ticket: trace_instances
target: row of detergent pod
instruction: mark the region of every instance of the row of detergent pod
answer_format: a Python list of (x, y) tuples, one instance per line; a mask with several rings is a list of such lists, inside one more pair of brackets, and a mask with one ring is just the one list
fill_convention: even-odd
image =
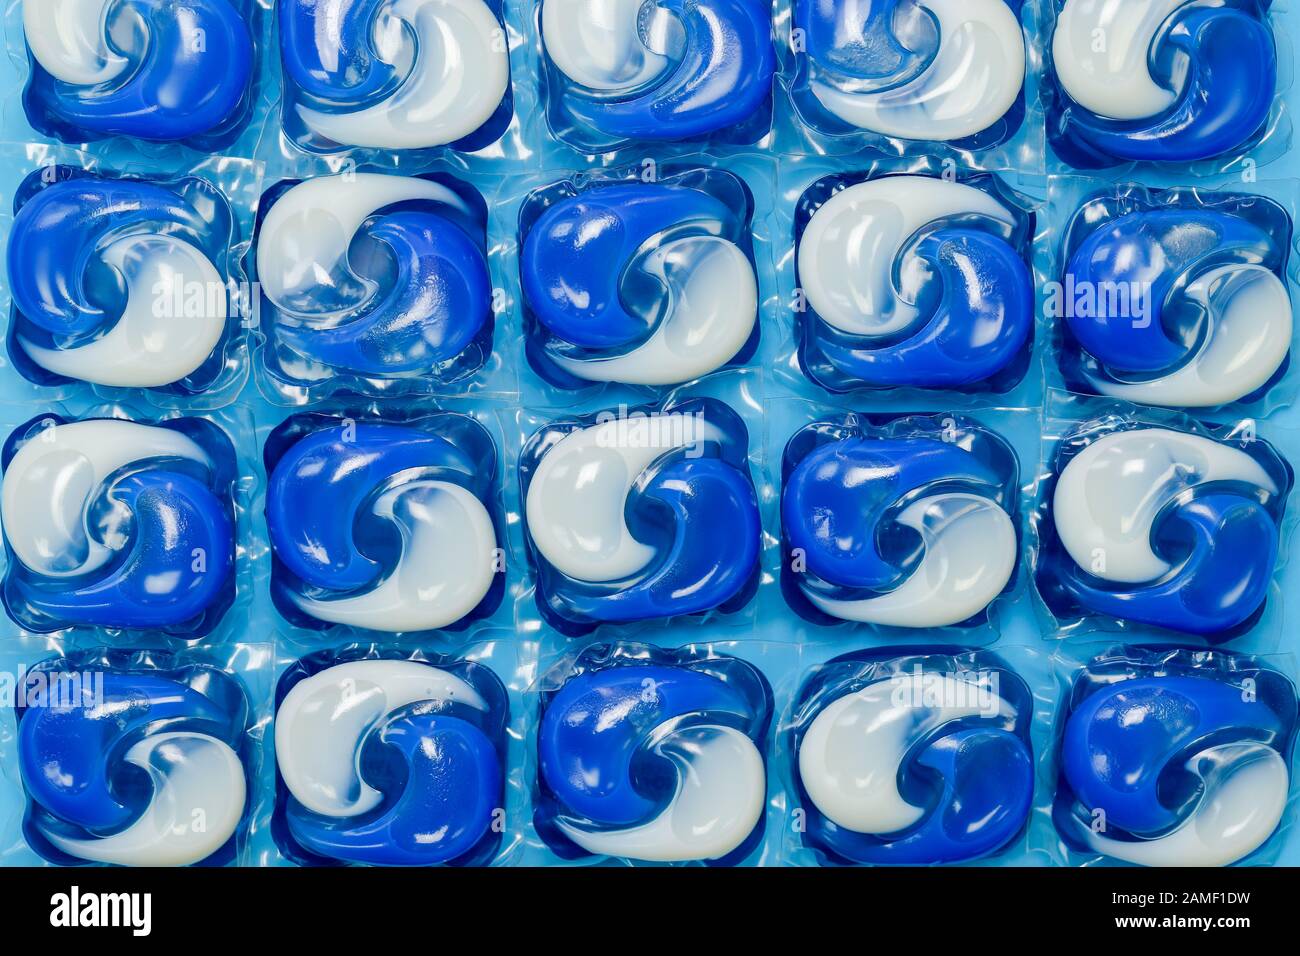
[[(420, 638), (496, 625), (535, 634), (542, 623), (564, 636), (695, 616), (739, 625), (750, 621), (761, 588), (813, 632), (845, 638), (864, 625), (884, 636), (981, 642), (996, 628), (999, 599), (1012, 600), (1024, 554), (1047, 632), (1073, 634), (1112, 629), (1219, 644), (1272, 629), (1256, 627), (1277, 598), (1275, 580), (1294, 473), (1286, 458), (1252, 426), (1209, 427), (1175, 414), (1115, 405), (1087, 420), (1058, 424), (1033, 501), (1023, 491), (1019, 455), (989, 414), (871, 415), (823, 410), (780, 437), (779, 474), (766, 478), (754, 422), (719, 398), (681, 395), (661, 405), (542, 420), (516, 437), (517, 463), (503, 454), (504, 426), (493, 410), (316, 411), (294, 414), (268, 433), (263, 450), (265, 531), (273, 561), (268, 587), (281, 623), (309, 643), (344, 632)], [(134, 419), (120, 406), (100, 416), (41, 415), (15, 429), (3, 445), (0, 509), (6, 554), (2, 596), (10, 617), (28, 633), (91, 632), (130, 640), (160, 631), (174, 640), (223, 639), (218, 628), (236, 601), (252, 596), (251, 565), (263, 527), (249, 511), (255, 469), (236, 454), (235, 423), (214, 415)], [(778, 499), (765, 540), (763, 499)], [(508, 578), (514, 595), (532, 590), (533, 601), (504, 602)]]
[(477, 393), (518, 396), (558, 406), (624, 385), (644, 399), (721, 370), (765, 364), (806, 392), (870, 392), (897, 388), (1004, 395), (1037, 382), (1044, 365), (1050, 386), (1146, 404), (1195, 409), (1232, 405), (1259, 417), (1292, 397), (1289, 370), (1293, 320), (1295, 183), (1259, 183), (1244, 192), (1052, 181), (1045, 211), (986, 172), (952, 177), (931, 171), (826, 172), (821, 165), (790, 164), (788, 202), (777, 202), (774, 166), (757, 156), (737, 173), (709, 163), (666, 164), (648, 181), (640, 165), (560, 178), (541, 173), (536, 187), (503, 198), (444, 171), (409, 177), (366, 170), (279, 181), (261, 193), (256, 164), (226, 159), (176, 178), (107, 173), (79, 153), (55, 162), (44, 148), (27, 146), (12, 167), (14, 210), (6, 259), (10, 365), (42, 398), (117, 397), (121, 388), (147, 389), (155, 405), (211, 408), (232, 401), (246, 375), (250, 348), (262, 392), (276, 404), (298, 405), (335, 396), (381, 398)]
[[(494, 650), (434, 654), (355, 644), (234, 674), (202, 657), (97, 649), (45, 660), (25, 673), (16, 709), (17, 733), (0, 741), (0, 756), (13, 760), (26, 795), (21, 834), (5, 844), (57, 864), (177, 865), (252, 861), (262, 865), (476, 865), (567, 861), (795, 865), (1120, 862), (1152, 866), (1268, 863), (1289, 820), (1290, 770), (1298, 718), (1295, 683), (1268, 660), (1223, 652), (1155, 651), (1119, 646), (1044, 668), (1015, 648), (1003, 652), (918, 648), (851, 652), (808, 662), (765, 656), (762, 644), (699, 644), (672, 648), (617, 641), (593, 644), (552, 664), (531, 686)], [(249, 694), (250, 678), (268, 677), (265, 697)], [(773, 690), (782, 671), (793, 679)]]
[[(788, 118), (801, 141), (817, 152), (869, 149), (889, 156), (946, 149), (971, 154), (990, 150), (1043, 123), (1059, 157), (1079, 169), (1142, 161), (1186, 163), (1243, 157), (1284, 127), (1278, 93), (1289, 51), (1269, 15), (1270, 0), (1207, 3), (1196, 0), (825, 0), (545, 0), (507, 4), (500, 0), (79, 0), (23, 0), (11, 26), (10, 48), (28, 61), (23, 106), (33, 129), (72, 144), (119, 136), (157, 142), (182, 142), (206, 153), (238, 140), (270, 88), (277, 91), (282, 139), (306, 153), (398, 154), (440, 148), (479, 152), (502, 140), (518, 112), (543, 115), (554, 139), (585, 154), (597, 154), (635, 143), (695, 141), (753, 145)], [(278, 44), (281, 70), (260, 77), (258, 52)]]

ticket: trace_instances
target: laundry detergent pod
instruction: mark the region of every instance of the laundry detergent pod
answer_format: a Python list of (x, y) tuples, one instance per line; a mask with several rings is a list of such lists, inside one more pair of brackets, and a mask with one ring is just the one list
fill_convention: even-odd
[(692, 399), (658, 408), (604, 413), (588, 419), (553, 423), (537, 431), (524, 446), (520, 464), (525, 526), (536, 579), (536, 604), (546, 620), (565, 633), (583, 634), (602, 624), (627, 624), (715, 610), (736, 611), (750, 601), (757, 584), (761, 529), (756, 493), (748, 466), (748, 431), (738, 414), (717, 399)]
[(986, 617), (989, 605), (1011, 585), (1020, 554), (1017, 524), (1019, 467), (1014, 450), (1000, 435), (968, 419), (904, 416), (877, 428), (858, 415), (808, 424), (789, 439), (783, 459), (781, 508), (783, 552), (782, 585), (792, 609), (822, 625), (846, 621), (907, 628), (934, 628), (965, 624)]
[(490, 861), (500, 841), (508, 702), (502, 681), (486, 666), (458, 659), (336, 656), (326, 651), (294, 663), (280, 679), (274, 727), (278, 793), (272, 831), (286, 856), (303, 865), (476, 865)]
[(1024, 680), (993, 655), (921, 653), (892, 657), (888, 653), (859, 651), (837, 657), (816, 669), (799, 690), (792, 723), (794, 769), (800, 803), (808, 818), (803, 840), (825, 863), (921, 865), (967, 862), (1001, 851), (1022, 834), (1033, 801), (1034, 760), (1030, 736), (1034, 700)]
[(795, 224), (799, 364), (809, 379), (834, 392), (905, 387), (1003, 392), (1025, 376), (1034, 324), (1034, 291), (1028, 261), (1035, 220), (994, 177), (981, 176), (967, 183), (916, 174), (871, 178), (831, 176), (812, 184), (798, 201)]
[(18, 713), (18, 763), (29, 803), (23, 829), (28, 842), (45, 860), (66, 865), (93, 863), (151, 867), (223, 862), (233, 858), (236, 835), (245, 824), (250, 788), (247, 747), (248, 701), (237, 679), (210, 665), (186, 664), (154, 651), (138, 655), (112, 653), (103, 660), (54, 658), (26, 672)]
[(765, 742), (773, 701), (766, 678), (751, 664), (727, 655), (653, 649), (632, 645), (593, 645), (581, 654), (557, 690), (543, 693), (539, 731), (535, 822), (541, 835), (556, 852), (569, 859), (593, 855), (660, 863), (683, 862), (733, 863), (744, 857), (761, 834), (766, 798)]
[(461, 627), (492, 612), (500, 603), (504, 586), (496, 513), (499, 483), (496, 442), (474, 418), (454, 413), (437, 413), (404, 421), (362, 420), (316, 412), (290, 417), (269, 437), (264, 455), (269, 477), (266, 514), (273, 555), (272, 596), (281, 614), (294, 625), (320, 630), (336, 625), (389, 633), (418, 632)]
[(1247, 149), (1263, 135), (1274, 100), (1278, 77), (1276, 44), (1268, 18), (1269, 0), (1208, 4), (1185, 0), (1141, 0), (1117, 4), (1101, 0), (1064, 0), (1059, 6), (1051, 44), (1053, 102), (1048, 112), (1048, 137), (1059, 156), (1077, 168), (1093, 168), (1133, 161), (1190, 163)]
[(235, 537), (233, 490), (238, 474), (232, 441), (219, 425), (201, 418), (177, 418), (154, 424), (103, 418), (70, 421), (48, 414), (14, 430), (4, 445), (0, 508), (8, 563), (4, 579), (4, 600), (9, 616), (28, 631), (49, 632), (71, 627), (161, 631), (186, 640), (200, 637), (212, 631), (234, 599)]

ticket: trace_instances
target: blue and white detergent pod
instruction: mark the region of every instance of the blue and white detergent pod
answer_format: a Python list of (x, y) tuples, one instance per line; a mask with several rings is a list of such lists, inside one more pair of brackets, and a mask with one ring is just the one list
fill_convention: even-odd
[(60, 864), (106, 863), (124, 865), (177, 866), (231, 858), (237, 834), (247, 827), (250, 704), (238, 680), (212, 666), (161, 653), (114, 651), (95, 656), (50, 659), (28, 672), (27, 683), (41, 702), (18, 709), (19, 769), (30, 801), (23, 828), (28, 844), (45, 859)]
[(424, 150), (446, 146), (473, 150), (489, 144), (500, 136), (511, 115), (510, 62), (499, 0), (343, 0), (339, 3), (323, 3), (318, 0), (279, 0), (276, 4), (284, 93), (281, 112), (283, 134), (303, 150), (328, 153), (357, 148), (380, 150)]
[(1018, 0), (872, 0), (792, 0), (793, 69), (786, 78), (796, 115), (814, 132), (875, 147), (887, 143), (924, 148), (932, 143), (981, 150), (1011, 138), (1025, 118), (1026, 38), (1022, 31), (1023, 3)]
[(485, 246), (486, 204), (473, 186), (449, 177), (412, 177), (362, 172), (283, 182), (266, 192), (255, 245), (256, 271), (261, 289), (265, 338), (260, 361), (270, 387), (290, 401), (331, 386), (361, 394), (419, 390), (457, 381), (477, 371), (491, 354), (493, 335), (492, 291)]
[(647, 5), (632, 0), (544, 0), (538, 4), (536, 26), (543, 53), (542, 87), (549, 127), (555, 136), (574, 148), (595, 153), (620, 145), (705, 138), (752, 144), (766, 135), (771, 125), (771, 100), (775, 60), (770, 7), (759, 0), (677, 0)]
[(714, 610), (737, 611), (750, 601), (757, 586), (762, 531), (755, 487), (749, 469), (747, 428), (735, 411), (710, 398), (625, 414), (600, 414), (589, 420), (556, 423), (537, 432), (525, 444), (520, 461), (523, 521), (535, 572), (537, 604), (544, 618), (561, 632), (577, 635), (607, 623), (632, 623)]
[(790, 732), (797, 800), (809, 817), (803, 838), (823, 862), (838, 864), (934, 864), (972, 861), (1000, 851), (1021, 836), (1033, 801), (1035, 764), (1029, 730), (1033, 717), (1032, 694), (1023, 680), (993, 656), (981, 653), (953, 657), (926, 653), (893, 657), (887, 652), (854, 652), (837, 657), (811, 673), (798, 692)]
[(23, 97), (27, 117), (34, 131), (74, 144), (117, 135), (158, 142), (190, 142), (196, 149), (223, 148), (235, 138), (251, 116), (262, 19), (255, 0), (23, 0), (19, 5), (30, 75)]
[(189, 398), (219, 391), (226, 380), (239, 375), (243, 335), (227, 289), (240, 277), (235, 251), (240, 240), (240, 225), (219, 185), (197, 175), (164, 181), (153, 178), (105, 176), (61, 165), (33, 171), (18, 187), (8, 242), (7, 272), (11, 302), (7, 347), (13, 368), (26, 379), (44, 387), (76, 383), (129, 389), (149, 389)]
[(800, 197), (796, 212), (796, 277), (807, 307), (801, 314), (799, 363), (813, 382), (830, 391), (913, 387), (1003, 391), (1026, 374), (1035, 319), (1033, 284), (1026, 259), (1036, 220), (991, 176), (964, 183), (929, 176), (903, 175), (860, 180), (860, 176), (834, 176), (816, 182)]
[(232, 487), (237, 478), (232, 440), (218, 425), (200, 418), (180, 418), (157, 423), (101, 418), (67, 421), (47, 415), (17, 429), (4, 444), (0, 500), (7, 563), (3, 600), (12, 620), (29, 631), (47, 633), (72, 628), (161, 631), (187, 640), (205, 637), (233, 603), (236, 542)]
[(759, 294), (750, 229), (753, 205), (748, 186), (738, 177), (720, 169), (695, 169), (647, 182), (598, 182), (581, 189), (568, 182), (541, 189), (526, 200), (521, 211), (520, 273), (528, 324), (528, 359), (535, 373), (560, 388), (580, 388), (600, 381), (655, 386), (680, 384), (752, 358), (759, 339)]
[(1189, 162), (1222, 156), (1248, 146), (1268, 133), (1278, 79), (1277, 43), (1268, 20), (1269, 0), (1208, 4), (1187, 0), (1142, 0), (1119, 4), (1101, 0), (1060, 0), (1050, 48), (1048, 135), (1062, 159), (1080, 169), (1132, 161)]
[(1278, 672), (1230, 654), (1117, 653), (1090, 661), (1069, 690), (1059, 754), (1061, 779), (1053, 811), (1059, 830), (1074, 850), (1146, 865), (1226, 865), (1253, 854), (1275, 831), (1287, 808), (1297, 716), (1295, 684)]
[(851, 414), (842, 420), (817, 422), (800, 429), (787, 444), (782, 463), (783, 584), (788, 602), (800, 614), (818, 623), (853, 621), (921, 630), (959, 625), (981, 617), (1011, 583), (1019, 555), (1018, 502), (1019, 465), (1014, 451), (1000, 436), (972, 422), (914, 417), (899, 419), (877, 428)]
[[(1067, 299), (1060, 364), (1071, 389), (1147, 404), (1197, 409), (1253, 400), (1279, 381), (1289, 364), (1293, 330), (1292, 297), (1288, 282), (1293, 226), (1287, 210), (1269, 197), (1239, 193), (1217, 193), (1188, 190), (1148, 191), (1122, 187), (1095, 196), (1081, 206), (1066, 225), (1061, 282), (1064, 293), (1085, 290)], [(1097, 295), (1086, 290), (1137, 290), (1138, 297)]]
[(279, 846), (289, 858), (304, 864), (463, 865), (491, 861), (502, 832), (494, 825), (504, 801), (504, 741), (509, 705), (501, 680), (487, 667), (467, 660), (361, 656), (354, 651), (339, 658), (318, 653), (293, 664), (280, 679), (275, 716), (277, 791), (273, 826)]
[(266, 519), (273, 553), (272, 597), (281, 614), (290, 622), (317, 630), (333, 625), (389, 632), (423, 632), (462, 625), (469, 617), (486, 615), (501, 601), (503, 581), (495, 571), (498, 542), (496, 445), (484, 428), (468, 416), (442, 413), (408, 422), (361, 421), (321, 415), (297, 415), (286, 420), (267, 441), (266, 462), (269, 478)]
[(0, 291), (7, 323), (0, 375), (0, 673), (19, 691), (0, 715), (0, 864), (154, 866), (1162, 866), (1300, 863), (1294, 778), (1297, 637), (1283, 625), (1300, 589), (1291, 500), (1300, 445), (1293, 363), (1300, 171), (1292, 153), (1294, 14), (1251, 0), (24, 0), (4, 13), (6, 109), (0, 110)]
[(1054, 613), (1065, 620), (1100, 615), (1138, 624), (1199, 635), (1217, 643), (1238, 634), (1261, 616), (1270, 592), (1279, 553), (1285, 505), (1295, 480), (1292, 468), (1263, 437), (1239, 441), (1156, 424), (1136, 416), (1127, 421), (1097, 420), (1083, 423), (1058, 446), (1041, 507), (1041, 547), (1036, 568), (1040, 593)]
[(630, 645), (591, 645), (581, 654), (557, 691), (543, 693), (537, 738), (539, 773), (536, 794), (536, 825), (543, 838), (562, 856), (600, 855), (661, 862), (688, 861), (728, 862), (743, 858), (761, 838), (766, 798), (765, 748), (772, 709), (772, 692), (762, 672), (743, 660), (687, 648), (674, 652)]

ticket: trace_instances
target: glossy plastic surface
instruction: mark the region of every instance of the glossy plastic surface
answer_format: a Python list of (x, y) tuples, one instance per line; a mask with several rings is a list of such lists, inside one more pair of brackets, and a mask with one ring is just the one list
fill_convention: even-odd
[(1034, 702), (1024, 681), (989, 654), (952, 658), (936, 654), (891, 658), (861, 651), (836, 658), (816, 670), (800, 691), (793, 722), (797, 782), (808, 822), (804, 840), (832, 863), (923, 865), (967, 861), (993, 854), (1015, 839), (1025, 826), (1034, 790), (1034, 763), (1029, 734)]
[(544, 0), (539, 14), (551, 125), (561, 137), (589, 151), (622, 141), (691, 139), (740, 128), (753, 129), (749, 142), (767, 132), (774, 63), (770, 7), (758, 0), (665, 0), (644, 5), (638, 0)]
[(152, 141), (193, 141), (196, 146), (213, 145), (229, 139), (248, 116), (256, 56), (249, 21), (253, 5), (237, 0), (22, 0), (23, 27), (33, 70), (23, 99), (29, 120), (35, 128), (74, 144), (117, 134)]
[(272, 191), (257, 236), (257, 268), (269, 329), (263, 360), (276, 382), (286, 388), (303, 388), (341, 376), (360, 386), (395, 379), (453, 381), (478, 369), (492, 349), (492, 294), (485, 249), (485, 205), (476, 190), (452, 178), (422, 178), (363, 173), (347, 173), (284, 184)]
[(877, 430), (851, 415), (845, 420), (813, 423), (796, 433), (787, 444), (782, 465), (783, 588), (795, 609), (821, 623), (843, 620), (913, 628), (932, 628), (959, 624), (981, 616), (990, 603), (1008, 587), (1018, 560), (1017, 510), (1019, 470), (1015, 453), (1001, 437), (967, 420), (903, 419)]
[(184, 179), (169, 183), (101, 177), (62, 167), (37, 171), (20, 186), (8, 244), (6, 265), (13, 306), (7, 346), (19, 372), (42, 386), (75, 380), (105, 386), (166, 389), (183, 394), (201, 394), (224, 368), (221, 345), (228, 335), (228, 292), (223, 268), (234, 228), (232, 210), (218, 189), (203, 179)]
[(1005, 190), (992, 177), (982, 176), (968, 184), (922, 176), (888, 176), (865, 181), (839, 176), (820, 180), (803, 193), (796, 214), (797, 282), (807, 306), (801, 314), (800, 365), (815, 382), (833, 391), (894, 387), (991, 388), (1023, 376), (1034, 319), (1033, 288), (1026, 259), (1034, 218), (1002, 197)]
[(1210, 4), (1184, 0), (1065, 0), (1060, 8), (1052, 41), (1052, 57), (1059, 99), (1049, 116), (1048, 133), (1056, 152), (1073, 166), (1086, 168), (1136, 160), (1189, 163), (1247, 147), (1267, 123), (1277, 84), (1277, 57), (1273, 33), (1267, 21), (1268, 0)]
[(296, 663), (281, 678), (275, 724), (275, 749), (279, 775), (276, 826), (283, 849), (299, 863), (397, 865), (474, 864), (484, 862), (500, 838), (492, 827), (503, 801), (504, 727), (509, 715), (504, 686), (489, 668), (467, 662), (384, 659), (349, 660), (333, 663), (327, 653)]
[(1138, 426), (1119, 430), (1084, 429), (1063, 445), (1055, 460), (1056, 485), (1051, 490), (1050, 525), (1038, 563), (1039, 587), (1050, 608), (1061, 612), (1075, 605), (1085, 611), (1214, 638), (1228, 637), (1251, 622), (1262, 608), (1272, 581), (1282, 515), (1293, 480), (1292, 470), (1262, 438), (1238, 444), (1161, 427)]
[(1147, 404), (1199, 407), (1227, 404), (1259, 394), (1280, 376), (1288, 361), (1293, 329), (1292, 309), (1286, 275), (1292, 227), (1289, 215), (1277, 204), (1261, 196), (1179, 192), (1097, 198), (1084, 205), (1073, 218), (1064, 238), (1068, 257), (1063, 278), (1063, 309), (1070, 333), (1061, 362), (1069, 380), (1085, 390)]
[(466, 0), (278, 0), (281, 57), (287, 84), (282, 119), (286, 131), (298, 146), (319, 153), (355, 147), (389, 150), (414, 150), (450, 145), (456, 148), (479, 148), (498, 138), (509, 120), (511, 106), (508, 46), (498, 4)]
[(28, 630), (46, 632), (71, 627), (164, 629), (178, 637), (193, 638), (209, 632), (233, 599), (235, 535), (231, 490), (235, 477), (234, 450), (222, 429), (203, 419), (182, 418), (155, 425), (103, 418), (69, 422), (47, 415), (15, 430), (5, 445), (0, 507), (8, 558), (3, 594), (9, 615)]
[[(716, 169), (652, 183), (603, 184), (582, 190), (560, 187), (557, 199), (539, 213), (526, 207), (520, 217), (527, 223), (520, 256), (520, 272), (526, 306), (531, 316), (527, 354), (535, 370), (554, 385), (575, 388), (599, 381), (664, 386), (693, 380), (752, 352), (757, 342), (758, 289), (749, 230), (753, 201), (741, 179)], [(536, 205), (552, 198), (547, 189)]]
[(1006, 136), (998, 127), (1017, 106), (1024, 82), (1026, 56), (1017, 0), (795, 0), (792, 23), (805, 36), (793, 88), (795, 106), (806, 121), (825, 132), (838, 133), (860, 130), (904, 140), (952, 142)]
[(41, 664), (27, 676), (28, 686), (46, 688), (19, 711), (18, 752), (22, 780), (30, 802), (24, 828), (29, 843), (49, 861), (65, 864), (95, 862), (134, 866), (182, 866), (208, 860), (229, 847), (244, 818), (248, 787), (242, 751), (247, 710), (243, 692), (232, 678), (212, 668), (195, 666), (178, 669), (86, 668), (58, 659)]
[(289, 419), (269, 437), (265, 460), (270, 476), (265, 510), (274, 557), (272, 595), (281, 613), (295, 624), (316, 628), (337, 624), (385, 632), (427, 631), (452, 626), (493, 609), (501, 598), (497, 534), (491, 509), (497, 490), (497, 451), (491, 438), (477, 422), (463, 415), (443, 414), (404, 423), (346, 420), (326, 415), (302, 415)]
[(1221, 671), (1206, 666), (1182, 668), (1133, 667), (1123, 674), (1104, 672), (1101, 678), (1077, 685), (1061, 743), (1061, 788), (1054, 814), (1059, 830), (1076, 846), (1132, 863), (1153, 866), (1222, 866), (1249, 856), (1269, 838), (1280, 822), (1290, 791), (1289, 759), (1296, 718), (1295, 689), (1281, 674), (1264, 670)]
[(763, 749), (772, 706), (771, 691), (760, 671), (743, 661), (725, 656), (707, 658), (684, 651), (641, 651), (599, 644), (584, 651), (562, 688), (544, 695), (538, 737), (539, 801), (534, 814), (539, 830), (556, 851), (569, 856), (585, 853), (656, 862), (735, 862), (755, 840), (765, 807), (766, 773)]
[(524, 501), (524, 521), (537, 576), (537, 605), (550, 622), (566, 633), (583, 633), (602, 623), (627, 623), (715, 609), (734, 610), (748, 602), (756, 584), (761, 531), (756, 494), (748, 469), (748, 432), (738, 414), (714, 399), (699, 399), (663, 408), (550, 425), (531, 437), (523, 449), (520, 467)]

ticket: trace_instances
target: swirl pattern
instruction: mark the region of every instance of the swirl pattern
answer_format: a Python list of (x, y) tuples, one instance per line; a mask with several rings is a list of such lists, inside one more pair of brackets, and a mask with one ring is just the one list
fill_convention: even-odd
[(797, 223), (797, 281), (808, 310), (802, 321), (801, 365), (816, 382), (833, 391), (906, 386), (963, 388), (1022, 374), (1034, 318), (1033, 289), (1024, 254), (1033, 231), (1033, 217), (1001, 201), (980, 187), (922, 176), (892, 176), (861, 182), (834, 177), (813, 184), (801, 200)]
[(784, 550), (783, 581), (788, 600), (805, 615), (823, 623), (844, 620), (905, 627), (944, 627), (979, 617), (1010, 582), (1018, 558), (1018, 536), (1013, 516), (1017, 507), (1018, 464), (1014, 451), (996, 434), (971, 423), (902, 420), (884, 433), (874, 432), (852, 419), (842, 423), (813, 423), (794, 435), (786, 446), (783, 467), (782, 517)]
[(290, 384), (309, 384), (332, 376), (350, 375), (369, 380), (433, 378), (448, 382), (480, 368), (491, 347), (492, 294), (484, 245), (485, 210), (480, 197), (458, 182), (365, 173), (313, 178), (294, 185), (275, 197), (258, 230), (257, 264), (264, 300), (271, 307), (268, 364), (275, 376)]
[(1039, 586), (1049, 604), (1211, 637), (1228, 635), (1252, 621), (1264, 605), (1276, 561), (1282, 512), (1294, 478), (1290, 468), (1266, 442), (1254, 439), (1242, 447), (1166, 428), (1140, 426), (1079, 439), (1058, 456), (1050, 513), (1052, 533), (1040, 558)]
[(538, 739), (539, 797), (535, 815), (539, 831), (555, 850), (565, 856), (592, 854), (654, 862), (713, 861), (731, 863), (744, 855), (761, 825), (766, 793), (766, 770), (762, 749), (772, 709), (772, 694), (762, 674), (747, 662), (724, 656), (696, 660), (682, 653), (660, 652), (638, 658), (620, 649), (598, 646), (583, 653), (574, 672), (558, 690), (544, 694)]
[(228, 291), (223, 269), (234, 226), (230, 207), (220, 192), (203, 180), (189, 179), (170, 184), (79, 175), (60, 169), (58, 181), (34, 191), (33, 180), (48, 171), (34, 173), (22, 187), (8, 245), (6, 265), (13, 309), (8, 348), (20, 372), (41, 385), (73, 380), (108, 386), (170, 389), (193, 395), (205, 391), (225, 364), (219, 349), (228, 332)]
[(768, 7), (754, 0), (657, 0), (649, 5), (637, 0), (545, 0), (541, 6), (540, 23), (551, 89), (552, 126), (570, 130), (590, 148), (623, 140), (682, 140), (730, 130), (743, 138), (759, 117), (764, 127), (748, 137), (751, 141), (765, 133), (770, 120), (759, 114), (770, 100), (775, 61)]
[(342, 662), (320, 669), (310, 662), (292, 667), (281, 681), (274, 731), (280, 789), (276, 814), (284, 849), (297, 862), (412, 866), (485, 862), (498, 839), (492, 824), (502, 805), (504, 737), (509, 708), (504, 687), (488, 667), (462, 662), (442, 666), (422, 661), (369, 659)]
[(885, 660), (859, 652), (831, 660), (804, 685), (795, 711), (794, 740), (797, 783), (809, 818), (804, 841), (836, 863), (922, 865), (968, 861), (999, 851), (1022, 831), (1032, 802), (1034, 770), (1029, 731), (1033, 713), (1032, 698), (1025, 682), (999, 662), (978, 657), (964, 662), (936, 655)]
[(1151, 866), (1222, 866), (1238, 861), (1258, 849), (1276, 829), (1290, 793), (1289, 752), (1296, 711), (1295, 691), (1283, 677), (1271, 671), (1254, 674), (1263, 689), (1278, 683), (1279, 694), (1247, 692), (1233, 675), (1210, 672), (1142, 674), (1101, 684), (1073, 705), (1061, 742), (1062, 784), (1053, 813), (1059, 830), (1073, 845), (1128, 862)]
[[(46, 697), (19, 710), (18, 751), (22, 779), (30, 804), (24, 827), (29, 845), (56, 864), (94, 862), (135, 866), (184, 866), (208, 860), (229, 847), (244, 818), (248, 786), (240, 750), (248, 706), (235, 680), (212, 668), (196, 665), (177, 671), (130, 668), (93, 672), (56, 660), (37, 668), (48, 679)], [(127, 767), (137, 777), (129, 787)]]
[(301, 147), (324, 153), (350, 147), (408, 150), (446, 146), (477, 150), (498, 138), (509, 121), (511, 106), (508, 45), (498, 3), (481, 0), (279, 0), (280, 47), (287, 88), (283, 124)]
[(1238, 197), (1214, 208), (1158, 208), (1129, 212), (1107, 221), (1096, 221), (1097, 203), (1076, 213), (1076, 234), (1086, 232), (1069, 257), (1064, 278), (1066, 320), (1078, 348), (1065, 355), (1066, 372), (1089, 391), (1150, 404), (1201, 407), (1230, 403), (1259, 392), (1275, 379), (1289, 355), (1293, 327), (1292, 308), (1285, 278), (1291, 223), (1284, 209), (1260, 197)]
[[(1052, 44), (1055, 74), (1062, 98), (1055, 115), (1049, 123), (1049, 134), (1058, 153), (1074, 166), (1101, 166), (1139, 160), (1186, 162), (1217, 156), (1246, 145), (1266, 126), (1277, 84), (1277, 59), (1273, 34), (1266, 20), (1269, 0), (1244, 0), (1228, 4), (1205, 4), (1187, 0), (1139, 0), (1117, 4), (1103, 0), (1067, 0), (1060, 9)], [(1096, 43), (1098, 35), (1107, 37), (1104, 46)]]
[(758, 294), (745, 209), (753, 207), (745, 185), (726, 173), (714, 177), (726, 189), (723, 198), (687, 185), (655, 183), (605, 185), (573, 194), (551, 205), (530, 226), (523, 241), (520, 266), (525, 301), (533, 319), (528, 352), (535, 370), (557, 385), (579, 387), (595, 381), (660, 386), (684, 382), (717, 370), (756, 345)]
[(581, 634), (602, 623), (624, 623), (720, 609), (728, 611), (740, 608), (752, 597), (756, 581), (761, 530), (756, 495), (748, 467), (748, 433), (740, 416), (719, 401), (701, 398), (646, 414), (598, 417), (596, 422), (559, 423), (540, 430), (525, 446), (520, 465), (525, 504), (524, 521), (537, 576), (537, 603), (547, 620), (566, 633)]
[(179, 419), (158, 425), (103, 419), (68, 422), (46, 416), (18, 429), (6, 443), (0, 509), (9, 559), (4, 596), (9, 615), (29, 631), (48, 632), (72, 626), (165, 629), (178, 636), (199, 637), (210, 630), (233, 600), (234, 526), (231, 490), (236, 477), (233, 445), (217, 426), (200, 419)]
[(283, 616), (298, 624), (316, 628), (337, 624), (388, 632), (426, 631), (447, 627), (491, 611), (500, 600), (502, 587), (497, 570), (497, 536), (490, 508), (496, 481), (496, 447), (479, 423), (462, 415), (446, 414), (406, 424), (348, 422), (325, 416), (297, 416), (279, 427), (268, 442), (265, 461), (270, 475), (266, 511), (274, 558), (272, 594)]
[(37, 129), (74, 143), (116, 134), (154, 141), (193, 141), (214, 147), (230, 140), (247, 118), (251, 103), (254, 49), (244, 3), (227, 0), (22, 0), (23, 26), (33, 68), (24, 99), (28, 118)]
[(860, 130), (908, 140), (961, 141), (994, 128), (1019, 104), (1025, 73), (1025, 50), (1018, 13), (1019, 3), (997, 0), (795, 0), (793, 26), (801, 32), (803, 48), (798, 57), (794, 97), (799, 112), (816, 127), (833, 132)]

